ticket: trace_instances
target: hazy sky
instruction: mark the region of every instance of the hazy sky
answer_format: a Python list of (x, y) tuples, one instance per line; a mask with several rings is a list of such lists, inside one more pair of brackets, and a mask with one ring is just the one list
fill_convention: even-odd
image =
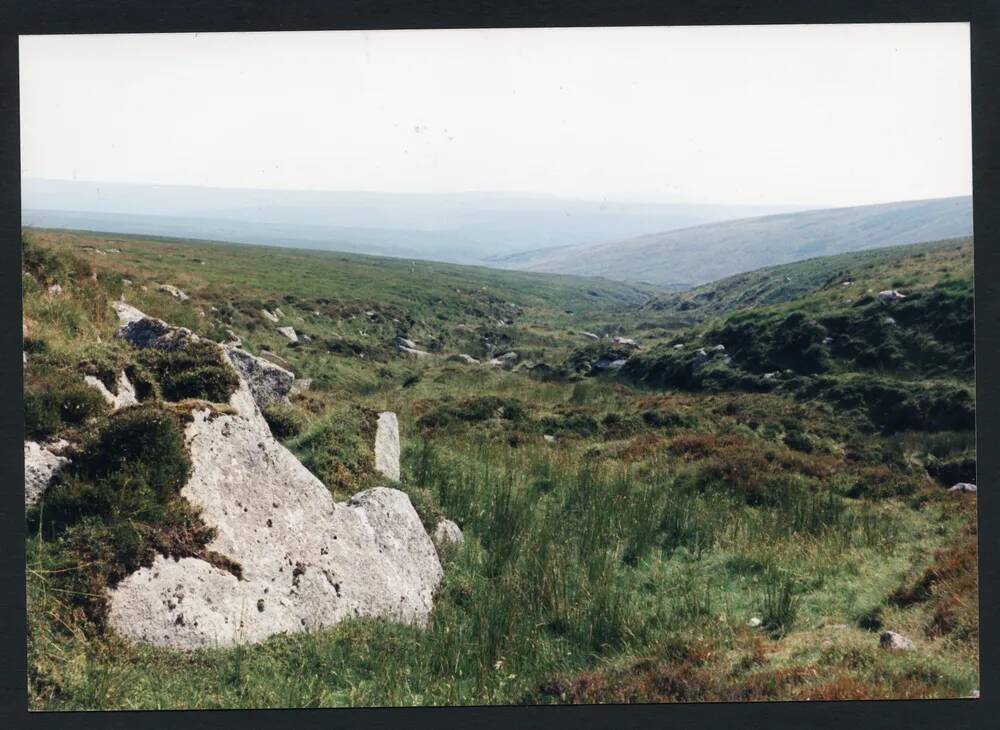
[(422, 192), (505, 191), (624, 201), (844, 205), (971, 193), (970, 73), (968, 24), (874, 25), (119, 35), (24, 37), (20, 40), (22, 174), (26, 177), (233, 187)]

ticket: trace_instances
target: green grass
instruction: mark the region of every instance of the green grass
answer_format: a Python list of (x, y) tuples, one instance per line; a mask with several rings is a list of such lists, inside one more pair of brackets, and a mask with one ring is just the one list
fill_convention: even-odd
[[(277, 707), (964, 696), (978, 686), (978, 592), (975, 580), (975, 496), (945, 493), (941, 483), (974, 469), (970, 371), (930, 357), (913, 369), (867, 369), (853, 356), (831, 354), (826, 368), (766, 389), (757, 367), (728, 378), (720, 363), (689, 383), (672, 380), (699, 345), (749, 321), (727, 312), (689, 328), (640, 306), (652, 292), (608, 282), (260, 247), (37, 231), (27, 233), (37, 246), (25, 267), (26, 389), (52, 393), (60, 410), (87, 372), (106, 380), (121, 367), (143, 365), (115, 341), (110, 300), (121, 296), (148, 313), (221, 339), (232, 329), (250, 350), (275, 352), (314, 388), (265, 414), (279, 438), (340, 498), (378, 482), (367, 445), (377, 410), (397, 412), (403, 441), (402, 482), (428, 530), (443, 516), (460, 524), (465, 542), (440, 549), (445, 574), (426, 630), (370, 619), (233, 649), (178, 652), (134, 645), (107, 631), (85, 610), (123, 554), (145, 559), (147, 549), (198, 551), (163, 513), (180, 500), (155, 469), (157, 452), (137, 438), (134, 459), (68, 475), (31, 517), (28, 541), (29, 697), (33, 709)], [(939, 313), (900, 324), (944, 344), (971, 285), (971, 246), (918, 249), (922, 257), (860, 258), (848, 273), (863, 287), (892, 275), (931, 298), (940, 286)], [(751, 313), (748, 345), (764, 358), (785, 357), (779, 343), (826, 318), (859, 311), (833, 284)], [(586, 348), (580, 330), (638, 336), (646, 378), (623, 376), (560, 374), (559, 368)], [(93, 445), (114, 435), (116, 422), (98, 407), (73, 421), (60, 412), (42, 430)], [(509, 350), (522, 355), (514, 371), (450, 361), (460, 351), (480, 357)], [(148, 363), (151, 409), (184, 362)], [(875, 623), (913, 638), (917, 650), (897, 655), (879, 649)], [(312, 341), (290, 346), (258, 312), (281, 308), (285, 321)], [(413, 338), (434, 357), (413, 361), (396, 355), (390, 343), (397, 334)], [(180, 303), (155, 289), (155, 281), (176, 284), (193, 298)], [(87, 253), (86, 245), (122, 248), (118, 256)], [(553, 365), (554, 377), (532, 377), (530, 366)], [(73, 519), (44, 514), (61, 500)], [(892, 416), (891, 429), (871, 420), (875, 411)], [(122, 526), (128, 524), (145, 537), (137, 547)], [(65, 294), (51, 296), (44, 287), (58, 280)], [(972, 344), (960, 333), (951, 353)], [(803, 316), (778, 332), (795, 310)], [(889, 400), (916, 408), (890, 410)]]

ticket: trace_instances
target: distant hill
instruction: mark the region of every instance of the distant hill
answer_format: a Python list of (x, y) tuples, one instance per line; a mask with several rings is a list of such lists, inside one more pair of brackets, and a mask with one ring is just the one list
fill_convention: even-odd
[(691, 287), (745, 271), (816, 257), (903, 244), (972, 235), (972, 200), (969, 196), (778, 214), (695, 226), (667, 232), (590, 245), (576, 245), (512, 255), (498, 263), (512, 268), (557, 273), (597, 276), (626, 281), (641, 281), (664, 287)]
[[(680, 292), (661, 294), (643, 306), (645, 310), (685, 315), (691, 321), (699, 321), (741, 310), (783, 303), (832, 286), (832, 291), (855, 291), (848, 282), (854, 283), (885, 272), (887, 266), (894, 264), (903, 267), (907, 263), (933, 253), (959, 250), (971, 261), (972, 238), (956, 238), (916, 244), (910, 244), (816, 258), (745, 272)], [(884, 277), (866, 282), (881, 289), (896, 286), (898, 277)]]
[(795, 206), (746, 206), (624, 203), (565, 199), (550, 196), (496, 193), (429, 194), (203, 188), (187, 186), (104, 183), (28, 179), (22, 180), (22, 224), (27, 226), (217, 240), (329, 250), (461, 263), (487, 263), (520, 252), (557, 246), (588, 244), (699, 224), (792, 210)]

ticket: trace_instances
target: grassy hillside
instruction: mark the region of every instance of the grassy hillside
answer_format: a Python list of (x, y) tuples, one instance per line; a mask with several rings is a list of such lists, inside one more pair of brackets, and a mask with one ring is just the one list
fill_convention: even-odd
[(789, 213), (715, 223), (594, 245), (565, 247), (512, 256), (505, 261), (511, 268), (581, 275), (596, 275), (618, 280), (650, 282), (660, 286), (685, 287), (694, 286), (742, 272), (808, 258), (968, 235), (972, 233), (972, 198), (964, 197)]
[[(28, 514), (29, 692), (36, 709), (230, 707), (960, 697), (978, 687), (978, 594), (976, 582), (976, 496), (946, 490), (955, 480), (975, 481), (971, 353), (971, 243), (963, 242), (845, 266), (852, 286), (830, 280), (790, 300), (684, 324), (673, 311), (644, 307), (654, 291), (610, 282), (253, 247), (29, 230), (23, 273), (27, 394), (43, 405), (45, 433), (83, 442), (82, 465)], [(150, 548), (196, 553), (204, 537), (181, 503), (134, 496), (129, 474), (101, 467), (102, 445), (164, 428), (144, 416), (191, 363), (150, 362), (147, 400), (123, 428), (81, 384), (82, 375), (119, 362), (110, 301), (122, 296), (148, 313), (219, 339), (237, 335), (251, 351), (269, 350), (314, 384), (287, 408), (267, 414), (274, 431), (339, 497), (378, 482), (356, 441), (367, 412), (388, 408), (398, 413), (403, 441), (402, 482), (427, 526), (444, 514), (463, 527), (465, 542), (440, 552), (445, 574), (427, 630), (376, 621), (349, 621), (330, 629), (233, 649), (182, 653), (133, 645), (103, 630), (95, 597), (123, 565), (144, 564)], [(139, 478), (177, 480), (161, 468), (170, 439), (135, 439)], [(513, 370), (456, 361), (460, 352), (482, 357), (510, 350), (520, 355)], [(912, 638), (915, 650), (895, 653), (878, 646), (883, 629)], [(413, 338), (431, 357), (403, 358), (390, 344), (397, 334)], [(223, 396), (226, 383), (207, 377), (185, 385), (214, 400)], [(906, 291), (908, 299), (884, 306), (868, 293), (889, 286)], [(287, 323), (311, 341), (292, 345), (274, 331)], [(192, 297), (183, 303), (156, 289), (161, 282), (178, 286)], [(698, 349), (726, 343), (696, 369)], [(595, 366), (612, 357), (626, 361), (619, 371)], [(610, 341), (610, 334), (637, 338), (640, 348)], [(279, 325), (260, 315), (264, 308), (283, 310)]]
[(959, 259), (962, 275), (971, 275), (972, 255), (972, 239), (965, 238), (904, 245), (814, 258), (742, 273), (680, 292), (672, 292), (660, 295), (644, 305), (644, 309), (682, 316), (690, 322), (699, 321), (741, 310), (781, 303), (839, 284), (842, 292), (852, 291), (850, 286), (890, 288), (893, 281), (901, 281), (904, 270), (887, 277), (886, 265), (902, 265), (918, 269), (935, 262), (950, 267)]

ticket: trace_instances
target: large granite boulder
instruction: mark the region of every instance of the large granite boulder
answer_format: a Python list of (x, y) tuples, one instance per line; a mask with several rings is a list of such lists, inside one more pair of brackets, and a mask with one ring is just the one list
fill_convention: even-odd
[(344, 503), (335, 503), (328, 489), (272, 436), (246, 378), (240, 372), (238, 388), (229, 401), (231, 414), (195, 409), (184, 432), (192, 466), (191, 474), (180, 494), (200, 509), (201, 520), (217, 532), (207, 548), (239, 565), (239, 576), (199, 559), (156, 556), (153, 565), (129, 575), (110, 591), (109, 624), (119, 633), (143, 643), (185, 649), (258, 642), (270, 636), (331, 626), (348, 617), (379, 617), (419, 625), (426, 624), (442, 573), (436, 550), (405, 492), (381, 487), (363, 492)]

